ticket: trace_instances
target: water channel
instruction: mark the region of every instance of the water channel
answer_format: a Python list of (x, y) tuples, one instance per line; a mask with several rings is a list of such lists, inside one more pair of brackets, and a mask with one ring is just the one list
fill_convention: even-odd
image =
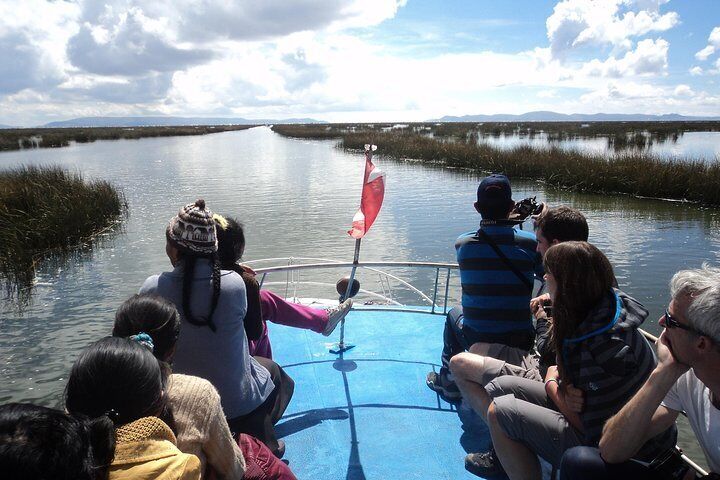
[[(147, 276), (170, 268), (164, 249), (164, 227), (181, 206), (203, 196), (214, 211), (239, 217), (247, 228), (246, 260), (273, 257), (320, 257), (351, 261), (355, 242), (346, 233), (359, 202), (364, 155), (335, 149), (335, 141), (308, 141), (284, 138), (263, 127), (202, 136), (103, 141), (57, 149), (41, 149), (0, 153), (0, 168), (31, 164), (58, 165), (81, 172), (85, 177), (107, 179), (123, 189), (130, 205), (130, 216), (121, 233), (65, 262), (45, 262), (39, 269), (32, 301), (22, 314), (0, 302), (0, 403), (23, 400), (57, 407), (70, 365), (84, 346), (110, 332), (114, 311), (124, 299), (136, 292)], [(651, 318), (643, 327), (658, 334), (657, 320), (668, 302), (668, 282), (674, 271), (708, 262), (720, 264), (720, 211), (680, 202), (578, 193), (552, 189), (534, 181), (514, 181), (514, 198), (534, 195), (552, 205), (566, 204), (584, 211), (590, 224), (590, 240), (605, 252), (613, 263), (620, 287), (649, 307)], [(387, 173), (386, 198), (380, 216), (362, 245), (361, 260), (395, 261), (400, 260), (455, 262), (454, 242), (458, 234), (476, 229), (479, 219), (472, 206), (479, 177), (475, 174), (408, 162), (392, 162), (379, 155), (375, 160)]]

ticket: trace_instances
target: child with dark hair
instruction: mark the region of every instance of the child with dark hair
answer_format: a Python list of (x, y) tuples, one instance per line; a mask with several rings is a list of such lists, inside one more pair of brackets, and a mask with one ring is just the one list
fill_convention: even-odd
[(293, 327), (312, 330), (325, 336), (330, 336), (341, 320), (345, 317), (352, 307), (352, 299), (349, 298), (337, 306), (326, 308), (315, 308), (299, 304), (288, 302), (281, 297), (267, 290), (261, 290), (252, 269), (244, 265), (239, 264), (245, 249), (244, 225), (235, 219), (216, 214), (212, 217), (215, 219), (218, 241), (218, 256), (222, 269), (234, 271), (241, 275), (246, 286), (248, 303), (245, 326), (250, 343), (250, 354), (272, 359), (272, 351), (266, 321)]
[(16, 480), (103, 480), (107, 478), (107, 468), (111, 461), (114, 442), (114, 431), (111, 425), (88, 421), (83, 418), (76, 418), (58, 410), (29, 404), (12, 403), (0, 406), (0, 470), (4, 478)]
[(175, 372), (201, 377), (211, 382), (220, 394), (224, 413), (232, 432), (251, 434), (262, 441), (278, 456), (282, 456), (285, 447), (275, 438), (274, 425), (281, 417), (290, 401), (294, 388), (294, 382), (274, 361), (260, 357), (252, 357), (249, 353), (247, 336), (244, 327), (247, 308), (246, 288), (242, 278), (234, 271), (220, 270), (215, 224), (212, 213), (202, 199), (183, 207), (170, 221), (166, 231), (166, 252), (173, 266), (173, 271), (149, 277), (141, 288), (140, 293), (155, 293), (169, 300), (178, 309), (182, 324), (182, 333), (177, 340), (173, 368)]
[[(200, 459), (204, 476), (215, 475), (221, 478), (251, 480), (258, 479), (295, 480), (288, 466), (275, 457), (267, 446), (249, 435), (240, 434), (237, 444), (233, 438), (222, 410), (220, 396), (211, 383), (200, 377), (173, 373), (169, 378), (167, 390), (167, 400), (172, 410), (180, 451), (196, 455)], [(171, 364), (175, 350), (175, 345), (180, 333), (180, 318), (176, 308), (171, 302), (157, 295), (144, 294), (131, 296), (117, 309), (112, 336), (128, 337), (145, 333), (150, 336), (154, 345), (154, 354), (158, 360)]]
[(554, 208), (548, 209), (541, 214), (535, 223), (535, 228), (538, 245), (538, 252), (543, 256), (549, 247), (556, 244), (567, 241), (587, 241), (589, 236), (589, 228), (585, 216), (578, 210), (565, 206), (560, 206)]
[(137, 335), (131, 339), (111, 337), (97, 341), (84, 350), (72, 367), (65, 393), (65, 406), (70, 415), (83, 415), (115, 430), (115, 444), (111, 451), (112, 462), (109, 467), (109, 480), (131, 479), (176, 480), (195, 480), (201, 477), (200, 460), (194, 455), (182, 453), (176, 446), (176, 438), (172, 428), (174, 424), (171, 411), (166, 402), (165, 387), (168, 373), (152, 354), (152, 339), (146, 335)]

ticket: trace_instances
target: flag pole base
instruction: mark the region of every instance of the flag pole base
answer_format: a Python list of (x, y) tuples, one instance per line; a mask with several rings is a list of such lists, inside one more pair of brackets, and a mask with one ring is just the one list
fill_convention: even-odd
[(342, 342), (340, 342), (336, 344), (329, 350), (330, 353), (335, 354), (339, 354), (349, 350), (355, 347), (355, 345)]

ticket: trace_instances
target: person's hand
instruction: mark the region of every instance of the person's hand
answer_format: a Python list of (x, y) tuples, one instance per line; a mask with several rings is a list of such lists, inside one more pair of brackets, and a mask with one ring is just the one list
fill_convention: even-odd
[(551, 379), (555, 379), (556, 381), (559, 377), (559, 373), (557, 365), (553, 365), (549, 367), (548, 368), (545, 377), (544, 381), (546, 382), (550, 380)]
[(540, 218), (544, 215), (546, 214), (549, 209), (548, 205), (546, 203), (542, 202), (539, 206), (539, 213), (533, 215), (533, 228), (537, 230), (537, 223)]
[(664, 330), (656, 342), (658, 362), (656, 370), (671, 373), (676, 378), (678, 378), (689, 370), (690, 366), (682, 363), (676, 358), (672, 351), (671, 345), (667, 338), (667, 330)]
[(242, 264), (240, 264), (240, 266), (243, 271), (244, 272), (250, 274), (254, 276), (256, 275), (256, 273), (253, 269), (246, 265)]
[(530, 307), (533, 312), (538, 308), (540, 308), (545, 305), (550, 305), (551, 301), (549, 293), (545, 293), (537, 297), (532, 298), (530, 301)]
[(563, 386), (561, 390), (563, 394), (565, 402), (569, 408), (572, 412), (579, 413), (583, 410), (584, 404), (584, 392), (571, 384), (568, 384)]
[(530, 305), (531, 312), (536, 320), (541, 319), (548, 319), (547, 315), (543, 307), (547, 305), (551, 305), (550, 295), (546, 293), (539, 296), (532, 299), (531, 298)]

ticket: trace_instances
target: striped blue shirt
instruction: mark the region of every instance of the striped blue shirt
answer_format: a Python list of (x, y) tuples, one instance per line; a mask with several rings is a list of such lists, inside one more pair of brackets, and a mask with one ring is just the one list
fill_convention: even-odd
[[(481, 334), (499, 335), (522, 334), (534, 335), (529, 303), (531, 296), (530, 290), (483, 239), (477, 232), (470, 232), (460, 236), (456, 242), (457, 259), (460, 269), (464, 326), (472, 329)], [(541, 258), (536, 251), (537, 242), (534, 234), (507, 226), (492, 225), (481, 227), (482, 231), (492, 239), (500, 250), (527, 279), (532, 284), (536, 276), (541, 278), (543, 274)]]

